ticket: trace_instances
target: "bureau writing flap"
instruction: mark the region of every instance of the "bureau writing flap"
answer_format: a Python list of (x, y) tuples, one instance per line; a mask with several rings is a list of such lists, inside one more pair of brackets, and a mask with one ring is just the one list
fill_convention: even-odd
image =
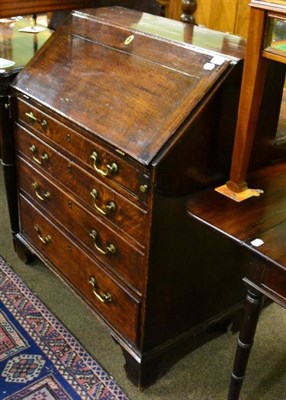
[[(166, 34), (166, 26), (171, 23), (166, 19), (118, 7), (80, 11), (75, 11), (18, 77), (14, 86), (77, 125), (82, 127), (141, 163), (148, 164), (166, 143), (175, 136), (178, 128), (204, 98), (209, 91), (224, 75), (238, 59), (233, 56), (194, 46), (191, 42), (193, 29), (197, 29), (196, 36), (203, 29), (176, 22), (176, 30), (170, 32), (170, 39)], [(182, 39), (176, 40), (180, 32)]]

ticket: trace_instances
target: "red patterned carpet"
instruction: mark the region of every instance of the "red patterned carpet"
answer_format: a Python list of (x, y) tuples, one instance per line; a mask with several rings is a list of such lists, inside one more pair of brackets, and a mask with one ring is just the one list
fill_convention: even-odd
[(0, 400), (72, 400), (76, 399), (83, 400), (128, 400), (129, 398), (102, 368), (82, 347), (77, 341), (28, 288), (0, 256)]

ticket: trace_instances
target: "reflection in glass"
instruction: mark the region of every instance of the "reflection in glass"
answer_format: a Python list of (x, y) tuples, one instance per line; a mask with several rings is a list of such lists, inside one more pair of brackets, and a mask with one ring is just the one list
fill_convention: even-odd
[(286, 20), (284, 19), (277, 18), (271, 17), (273, 18), (269, 18), (268, 25), (266, 40), (265, 47), (266, 50), (281, 54), (286, 56)]

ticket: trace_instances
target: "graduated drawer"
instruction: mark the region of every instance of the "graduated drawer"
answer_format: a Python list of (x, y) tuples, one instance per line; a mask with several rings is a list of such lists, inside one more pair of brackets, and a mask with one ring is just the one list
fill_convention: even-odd
[(105, 225), (97, 218), (78, 203), (75, 199), (30, 166), (22, 159), (18, 158), (18, 177), (20, 190), (25, 192), (57, 222), (63, 226), (73, 237), (87, 247), (91, 253), (115, 273), (120, 276), (137, 290), (142, 293), (144, 279), (143, 277), (144, 255), (128, 242), (120, 235)]
[[(105, 222), (113, 224), (119, 228), (143, 246), (146, 235), (147, 223), (146, 212), (130, 201), (126, 199), (117, 192), (113, 190), (91, 175), (57, 151), (21, 126), (16, 125), (16, 146), (17, 150), (28, 158), (37, 169), (49, 174), (53, 179), (58, 181), (87, 205), (92, 212), (93, 212)], [(116, 208), (109, 210), (108, 208), (112, 203)], [(103, 211), (105, 215), (100, 212), (99, 209)]]
[(135, 297), (121, 286), (104, 270), (86, 254), (78, 248), (76, 244), (45, 217), (27, 200), (20, 194), (19, 199), (21, 222), (21, 234), (28, 243), (65, 278), (80, 295), (85, 300), (117, 331), (136, 343), (137, 339), (140, 303)]
[(146, 176), (134, 166), (131, 165), (121, 157), (103, 147), (95, 141), (91, 140), (55, 119), (43, 111), (33, 106), (22, 99), (18, 98), (18, 120), (27, 127), (31, 128), (37, 132), (42, 138), (48, 138), (85, 165), (93, 175), (98, 177), (102, 181), (112, 185), (114, 184), (126, 188), (136, 196), (142, 198), (142, 193), (139, 186), (146, 184)]

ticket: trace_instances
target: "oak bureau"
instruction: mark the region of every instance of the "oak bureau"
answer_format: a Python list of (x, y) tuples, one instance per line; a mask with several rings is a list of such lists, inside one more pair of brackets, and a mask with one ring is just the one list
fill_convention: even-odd
[(12, 102), (14, 124), (18, 195), (19, 213), (19, 228), (14, 237), (16, 250), (23, 259), (28, 259), (30, 253), (35, 254), (69, 284), (91, 307), (104, 322), (123, 350), (128, 377), (139, 387), (148, 386), (158, 376), (167, 357), (187, 348), (192, 336), (212, 323), (230, 318), (242, 307), (244, 292), (241, 287), (242, 267), (234, 270), (219, 263), (215, 269), (205, 256), (205, 238), (196, 236), (196, 231), (186, 213), (186, 199), (191, 193), (225, 180), (229, 166), (241, 76), (244, 42), (241, 38), (118, 7), (74, 11), (19, 75), (13, 85)]

